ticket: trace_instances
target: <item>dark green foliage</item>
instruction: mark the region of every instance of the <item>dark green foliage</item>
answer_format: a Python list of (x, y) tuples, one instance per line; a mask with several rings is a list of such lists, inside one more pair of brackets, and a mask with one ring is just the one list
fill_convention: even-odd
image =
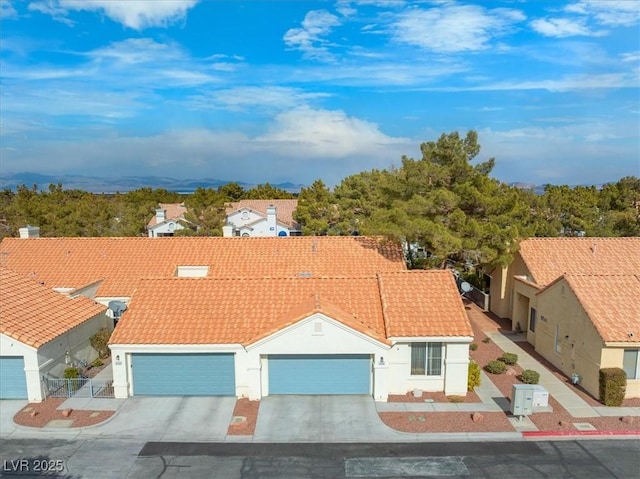
[(92, 367), (100, 367), (104, 365), (104, 363), (101, 358), (97, 358), (91, 363)]
[(472, 391), (481, 384), (481, 370), (479, 365), (475, 361), (470, 361), (468, 369), (468, 391)]
[(524, 383), (527, 384), (538, 384), (539, 382), (540, 375), (537, 371), (528, 369), (525, 369), (518, 378)]
[(491, 340), (489, 337), (485, 337), (482, 341), (483, 343), (487, 344), (492, 341)]
[(110, 355), (110, 351), (108, 347), (108, 343), (111, 333), (106, 328), (102, 328), (96, 333), (90, 337), (90, 341), (91, 345), (98, 353), (100, 359), (106, 358)]
[(622, 405), (625, 396), (627, 380), (626, 374), (624, 370), (620, 368), (604, 368), (599, 371), (599, 392), (601, 402), (607, 406), (617, 407)]
[(492, 360), (485, 366), (485, 370), (490, 373), (493, 374), (503, 374), (506, 370), (506, 365), (504, 362), (497, 360)]
[(77, 368), (73, 367), (69, 367), (64, 370), (64, 372), (63, 377), (66, 379), (70, 379), (79, 378), (80, 374)]
[(478, 346), (478, 344), (476, 343), (471, 343), (469, 347), (471, 351), (473, 351), (477, 350)]
[(518, 355), (514, 353), (511, 353), (505, 352), (498, 360), (506, 364), (507, 365), (513, 365), (517, 364), (518, 359)]

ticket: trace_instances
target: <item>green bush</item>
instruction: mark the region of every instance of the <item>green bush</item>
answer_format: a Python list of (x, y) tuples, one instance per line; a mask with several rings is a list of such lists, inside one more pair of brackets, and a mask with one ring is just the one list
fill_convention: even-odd
[(104, 363), (100, 358), (96, 358), (91, 364), (92, 364), (92, 367), (100, 367), (104, 365)]
[(471, 351), (474, 351), (478, 349), (478, 344), (476, 343), (471, 343), (469, 347)]
[(486, 344), (490, 342), (492, 340), (488, 337), (486, 337), (481, 341)]
[(537, 371), (529, 369), (525, 369), (521, 374), (519, 378), (523, 383), (528, 384), (537, 384), (539, 383), (540, 375)]
[(485, 370), (490, 373), (493, 374), (503, 374), (506, 370), (506, 365), (504, 362), (497, 360), (492, 360), (485, 366)]
[(80, 377), (80, 374), (77, 368), (73, 367), (69, 367), (64, 370), (64, 376), (62, 376), (66, 379), (72, 379)]
[(511, 353), (505, 352), (498, 360), (508, 365), (513, 365), (517, 364), (518, 359), (518, 355), (514, 353)]
[(614, 407), (621, 406), (625, 396), (627, 379), (625, 371), (620, 368), (604, 368), (599, 371), (599, 387), (600, 399), (605, 405)]
[(468, 391), (472, 391), (481, 384), (481, 371), (479, 365), (474, 361), (470, 361), (468, 369)]

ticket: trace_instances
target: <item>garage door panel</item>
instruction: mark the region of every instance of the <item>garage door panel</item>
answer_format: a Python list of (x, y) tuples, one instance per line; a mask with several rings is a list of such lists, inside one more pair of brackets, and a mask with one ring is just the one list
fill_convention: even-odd
[(162, 396), (178, 396), (235, 395), (235, 367), (233, 354), (169, 354), (156, 353), (152, 354), (134, 354), (132, 359), (133, 373), (133, 395)]
[(369, 355), (269, 355), (269, 394), (370, 394), (371, 360)]
[(24, 368), (24, 358), (20, 356), (13, 357), (0, 357), (0, 398), (5, 399), (24, 399), (28, 397), (27, 391), (26, 378)]

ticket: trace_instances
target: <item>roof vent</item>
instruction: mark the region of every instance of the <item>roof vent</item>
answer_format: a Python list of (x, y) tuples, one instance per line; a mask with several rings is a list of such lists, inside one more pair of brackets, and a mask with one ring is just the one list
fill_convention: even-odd
[(305, 271), (304, 272), (300, 272), (296, 275), (300, 278), (310, 278), (313, 276), (312, 273), (313, 272)]

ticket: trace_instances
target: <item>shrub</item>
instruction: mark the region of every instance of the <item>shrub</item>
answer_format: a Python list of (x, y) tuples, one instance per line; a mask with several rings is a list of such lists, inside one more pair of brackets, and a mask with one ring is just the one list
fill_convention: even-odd
[(91, 345), (96, 351), (100, 359), (109, 357), (110, 352), (108, 347), (108, 343), (110, 336), (110, 332), (106, 328), (102, 328), (96, 333), (90, 337), (90, 341)]
[(503, 374), (506, 370), (506, 365), (504, 362), (497, 360), (491, 360), (485, 367), (486, 371), (492, 374)]
[(492, 340), (488, 337), (486, 337), (481, 341), (486, 344), (490, 342)]
[(625, 396), (627, 379), (625, 371), (620, 368), (602, 368), (599, 373), (599, 386), (600, 400), (607, 406), (612, 406), (614, 407), (621, 406)]
[(508, 365), (513, 365), (517, 364), (518, 359), (518, 355), (514, 353), (510, 353), (506, 352), (499, 358), (498, 357), (499, 361), (500, 361)]
[(471, 343), (469, 347), (471, 351), (473, 351), (477, 350), (478, 346), (478, 344), (476, 343)]
[(92, 364), (92, 367), (100, 367), (104, 365), (104, 363), (100, 358), (96, 358), (91, 364)]
[(448, 401), (452, 403), (460, 403), (464, 402), (465, 398), (464, 396), (453, 395), (451, 396), (447, 396)]
[(470, 361), (468, 369), (468, 391), (472, 391), (481, 384), (481, 371), (479, 366), (475, 361)]
[(521, 374), (519, 378), (523, 383), (528, 384), (537, 384), (539, 383), (540, 375), (537, 371), (529, 369), (525, 369)]
[(64, 378), (67, 379), (72, 379), (80, 377), (80, 374), (77, 368), (73, 367), (69, 367), (64, 370)]

